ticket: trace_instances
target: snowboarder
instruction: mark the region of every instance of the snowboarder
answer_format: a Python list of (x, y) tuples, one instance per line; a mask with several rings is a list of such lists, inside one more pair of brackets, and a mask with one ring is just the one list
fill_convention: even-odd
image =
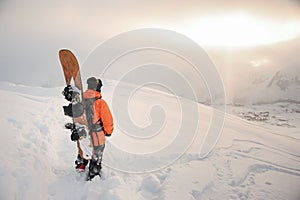
[[(85, 112), (89, 130), (89, 134), (91, 135), (91, 141), (92, 139), (94, 153), (89, 165), (89, 169), (88, 180), (91, 180), (94, 176), (99, 175), (102, 167), (101, 165), (103, 152), (105, 145), (106, 137), (110, 137), (113, 131), (113, 118), (109, 108), (106, 102), (102, 98), (101, 92), (102, 82), (101, 80), (94, 77), (90, 77), (87, 81), (88, 89), (82, 94), (85, 102)], [(80, 155), (81, 148), (78, 144), (78, 149), (79, 153), (75, 162), (76, 166), (76, 169), (84, 170), (88, 164), (88, 160), (83, 159)], [(72, 131), (71, 138), (74, 141), (79, 139), (78, 131)]]

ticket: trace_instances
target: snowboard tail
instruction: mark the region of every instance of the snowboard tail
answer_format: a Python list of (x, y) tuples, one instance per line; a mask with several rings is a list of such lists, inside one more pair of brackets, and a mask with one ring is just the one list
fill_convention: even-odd
[(70, 85), (72, 78), (73, 78), (75, 85), (79, 90), (83, 91), (81, 78), (79, 66), (77, 59), (71, 51), (66, 49), (63, 49), (59, 51), (59, 56), (61, 64), (63, 69), (66, 85)]

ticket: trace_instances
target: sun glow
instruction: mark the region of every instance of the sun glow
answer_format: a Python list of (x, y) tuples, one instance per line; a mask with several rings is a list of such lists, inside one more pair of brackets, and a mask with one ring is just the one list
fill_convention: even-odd
[(288, 20), (284, 19), (280, 20), (261, 18), (243, 13), (237, 13), (235, 14), (203, 16), (185, 23), (184, 28), (183, 26), (181, 32), (190, 37), (201, 44), (212, 47), (232, 48), (249, 47), (262, 45), (274, 43), (291, 39), (300, 35), (300, 20), (296, 21)]

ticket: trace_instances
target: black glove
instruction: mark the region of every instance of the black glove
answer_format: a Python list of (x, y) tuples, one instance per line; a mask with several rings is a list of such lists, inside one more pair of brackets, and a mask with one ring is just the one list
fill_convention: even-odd
[(108, 133), (104, 131), (104, 133), (106, 137), (110, 137), (111, 135), (112, 134), (108, 134)]

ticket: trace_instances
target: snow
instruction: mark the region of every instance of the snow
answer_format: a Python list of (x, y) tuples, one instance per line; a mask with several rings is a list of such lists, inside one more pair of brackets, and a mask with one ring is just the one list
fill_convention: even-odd
[(287, 102), (278, 102), (273, 104), (269, 104), (241, 106), (235, 106), (227, 105), (227, 111), (232, 114), (236, 115), (251, 122), (255, 122), (256, 126), (261, 126), (265, 128), (269, 129), (276, 133), (300, 139), (299, 129), (300, 119), (300, 108), (299, 103)]
[[(3, 82), (0, 85), (0, 108), (2, 113), (0, 120), (2, 131), (0, 158), (2, 162), (0, 166), (0, 199), (107, 199), (111, 200), (128, 199), (241, 199), (285, 199), (296, 200), (300, 199), (300, 141), (299, 104), (290, 102), (245, 107), (229, 106), (220, 138), (211, 152), (205, 157), (200, 156), (201, 147), (209, 129), (214, 109), (185, 99), (151, 89), (142, 88), (128, 100), (126, 96), (128, 91), (132, 91), (130, 86), (123, 85), (119, 89), (121, 93), (114, 94), (117, 82), (107, 82), (103, 91), (103, 95), (111, 107), (115, 118), (116, 128), (112, 137), (107, 139), (107, 144), (104, 151), (103, 180), (97, 177), (91, 182), (84, 181), (84, 175), (76, 172), (74, 168), (74, 162), (77, 155), (76, 143), (70, 141), (70, 132), (63, 127), (65, 123), (71, 121), (63, 115), (62, 106), (67, 103), (60, 95), (62, 88), (43, 88), (22, 86)], [(245, 118), (250, 112), (269, 112), (268, 119), (260, 121), (250, 121)], [(193, 108), (199, 111), (199, 120), (194, 118)], [(196, 131), (188, 128), (186, 124), (196, 125)], [(128, 110), (121, 107), (125, 101), (128, 106)], [(285, 126), (277, 125), (281, 121), (291, 126)], [(182, 125), (185, 133), (181, 133)], [(111, 100), (117, 98), (121, 101)], [(216, 114), (222, 115), (221, 111)]]

